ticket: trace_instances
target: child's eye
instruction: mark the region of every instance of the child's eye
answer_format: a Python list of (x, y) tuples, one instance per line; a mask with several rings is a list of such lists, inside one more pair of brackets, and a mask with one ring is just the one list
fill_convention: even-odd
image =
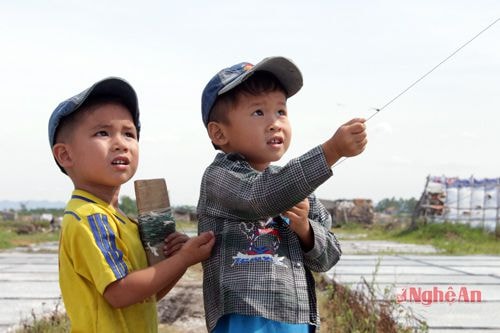
[(278, 115), (282, 116), (286, 116), (287, 115), (287, 111), (285, 110), (280, 110), (276, 113), (278, 113)]
[(261, 110), (257, 110), (253, 112), (252, 115), (260, 116), (264, 115), (264, 112)]
[(134, 139), (136, 138), (136, 134), (133, 132), (126, 132), (125, 135), (126, 136), (130, 138), (134, 138)]
[(99, 136), (108, 136), (108, 132), (103, 130), (99, 131), (94, 135)]

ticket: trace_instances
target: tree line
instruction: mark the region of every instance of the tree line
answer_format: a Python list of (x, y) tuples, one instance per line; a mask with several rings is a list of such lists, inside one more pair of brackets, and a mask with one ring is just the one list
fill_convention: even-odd
[(377, 204), (374, 209), (377, 212), (382, 212), (396, 214), (409, 214), (413, 212), (418, 202), (418, 200), (413, 197), (409, 199), (405, 199), (401, 198), (397, 199), (394, 197), (390, 198), (381, 199)]
[[(373, 209), (377, 212), (382, 212), (398, 214), (412, 213), (418, 201), (413, 197), (409, 199), (399, 198), (391, 197), (393, 198), (385, 198), (379, 201)], [(120, 197), (119, 204), (119, 208), (126, 214), (132, 216), (137, 216), (137, 211), (136, 200), (128, 196), (124, 195)], [(25, 204), (21, 204), (21, 209), (17, 212), (21, 215), (41, 214), (48, 213), (57, 216), (62, 216), (64, 209), (48, 208), (27, 209)], [(188, 205), (182, 205), (174, 207), (176, 211), (181, 213), (190, 212), (196, 212), (196, 207)]]

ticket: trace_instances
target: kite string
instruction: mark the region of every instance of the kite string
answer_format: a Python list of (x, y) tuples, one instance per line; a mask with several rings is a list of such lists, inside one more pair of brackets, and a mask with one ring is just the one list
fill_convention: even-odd
[[(367, 122), (381, 111), (391, 104), (400, 97), (412, 88), (422, 80), (455, 55), (460, 51), (483, 33), (489, 29), (500, 20), (500, 16), (473, 37), (458, 48), (439, 63), (427, 72), (412, 83), (406, 88), (390, 100), (384, 105), (380, 108), (376, 109), (376, 111), (365, 120), (365, 124)], [(347, 157), (343, 157), (345, 158), (340, 159), (337, 163), (332, 166), (332, 168), (336, 167), (347, 159)]]
[(391, 104), (401, 96), (422, 80), (451, 58), (478, 37), (483, 33), (489, 29), (500, 20), (500, 18), (498, 18), (495, 20), (469, 40), (462, 45), (453, 52), (439, 63), (411, 84), (405, 89), (380, 108), (373, 114), (367, 120), (371, 119), (375, 114), (384, 109)]

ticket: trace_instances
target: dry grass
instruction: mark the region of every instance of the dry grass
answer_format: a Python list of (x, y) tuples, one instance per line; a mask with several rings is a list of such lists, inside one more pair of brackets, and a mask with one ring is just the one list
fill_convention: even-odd
[(18, 327), (15, 332), (18, 333), (53, 333), (70, 332), (70, 324), (69, 319), (65, 313), (59, 309), (60, 304), (56, 304), (55, 309), (49, 313), (44, 315), (36, 315), (34, 311), (31, 312), (31, 318), (28, 318), (22, 321)]
[(373, 285), (365, 281), (355, 289), (350, 288), (337, 283), (333, 280), (328, 282), (324, 277), (318, 277), (317, 291), (319, 300), (319, 310), (321, 318), (321, 326), (320, 333), (327, 333), (333, 332), (342, 333), (396, 333), (427, 332), (427, 327), (425, 323), (413, 316), (413, 314), (395, 302), (395, 298), (386, 291), (385, 296), (383, 300), (377, 300)]
[[(355, 290), (332, 281), (328, 281), (323, 277), (318, 275), (316, 279), (319, 308), (321, 319), (321, 326), (320, 333), (329, 333), (333, 332), (342, 333), (395, 333), (428, 332), (425, 323), (417, 319), (400, 307), (390, 296), (381, 301), (375, 299), (375, 294), (371, 285), (364, 280), (363, 287)], [(32, 313), (32, 317), (23, 321), (15, 333), (50, 333), (69, 332), (70, 324), (66, 315), (56, 306), (55, 310), (44, 316), (38, 316)], [(167, 324), (162, 322), (159, 326), (159, 333), (175, 333), (186, 332), (186, 321), (181, 325), (177, 323)]]

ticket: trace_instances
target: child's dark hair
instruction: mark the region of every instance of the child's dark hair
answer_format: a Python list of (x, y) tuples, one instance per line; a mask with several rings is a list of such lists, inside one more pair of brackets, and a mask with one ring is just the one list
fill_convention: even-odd
[(256, 96), (266, 93), (277, 91), (281, 91), (287, 96), (287, 92), (278, 79), (274, 75), (269, 72), (263, 71), (257, 71), (245, 81), (233, 89), (217, 97), (209, 117), (208, 122), (215, 122), (228, 123), (227, 114), (238, 102), (239, 95), (246, 94)]

